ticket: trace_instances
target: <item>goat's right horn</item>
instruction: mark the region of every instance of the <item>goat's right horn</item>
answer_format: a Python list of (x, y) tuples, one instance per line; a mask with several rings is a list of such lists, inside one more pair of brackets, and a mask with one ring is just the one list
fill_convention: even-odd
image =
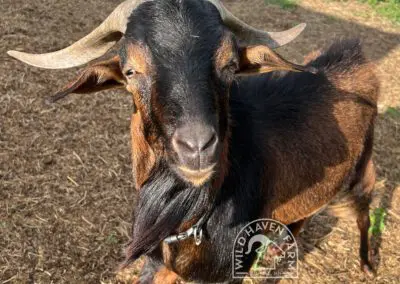
[(305, 23), (300, 24), (292, 28), (285, 31), (279, 32), (266, 32), (262, 30), (257, 29), (245, 23), (239, 19), (234, 15), (224, 6), (220, 0), (207, 0), (215, 6), (219, 12), (224, 23), (228, 27), (244, 42), (249, 45), (259, 45), (257, 44), (267, 45), (269, 48), (274, 49), (282, 46), (292, 41), (305, 29), (306, 25)]
[(33, 66), (50, 69), (64, 69), (83, 65), (103, 55), (120, 40), (125, 33), (130, 16), (137, 6), (146, 1), (147, 0), (127, 0), (119, 5), (106, 19), (104, 22), (89, 34), (65, 49), (49, 53), (41, 54), (33, 54), (16, 51), (8, 51), (9, 55), (21, 61)]

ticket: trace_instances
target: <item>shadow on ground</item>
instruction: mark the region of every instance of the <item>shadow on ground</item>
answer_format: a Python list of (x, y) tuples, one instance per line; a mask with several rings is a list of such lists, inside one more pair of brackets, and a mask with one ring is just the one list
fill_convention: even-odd
[[(356, 37), (362, 39), (365, 47), (365, 51), (369, 58), (373, 60), (379, 60), (387, 55), (400, 44), (400, 34), (396, 33), (385, 32), (378, 28), (365, 25), (311, 10), (306, 9), (299, 5), (292, 3), (289, 9), (283, 9), (276, 5), (267, 5), (260, 1), (242, 1), (226, 0), (225, 3), (234, 11), (237, 16), (258, 27), (273, 31), (289, 28), (296, 24), (304, 22), (308, 25), (302, 36), (292, 44), (284, 48), (301, 59), (307, 52), (321, 48), (324, 44), (329, 43), (337, 38)], [(251, 6), (255, 6), (250, 9)]]

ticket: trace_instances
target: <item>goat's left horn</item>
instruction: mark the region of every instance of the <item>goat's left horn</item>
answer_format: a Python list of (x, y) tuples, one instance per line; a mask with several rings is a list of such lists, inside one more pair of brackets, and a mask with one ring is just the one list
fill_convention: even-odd
[(274, 49), (287, 44), (292, 41), (305, 29), (306, 25), (305, 23), (300, 24), (288, 30), (280, 32), (266, 32), (255, 28), (245, 23), (232, 14), (222, 3), (220, 0), (206, 0), (213, 4), (218, 10), (225, 25), (231, 29), (238, 37), (240, 39), (247, 44), (252, 45), (262, 44)]
[(119, 5), (107, 18), (104, 22), (89, 34), (65, 49), (49, 53), (41, 54), (33, 54), (16, 51), (8, 51), (9, 55), (32, 66), (51, 69), (64, 69), (83, 65), (103, 55), (120, 40), (125, 33), (130, 16), (137, 6), (146, 1), (147, 0), (127, 0)]

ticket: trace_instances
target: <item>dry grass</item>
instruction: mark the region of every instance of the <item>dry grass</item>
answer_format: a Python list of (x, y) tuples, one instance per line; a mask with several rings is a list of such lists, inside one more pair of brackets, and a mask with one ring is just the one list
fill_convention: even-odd
[[(63, 47), (84, 35), (100, 22), (118, 4), (119, 0), (32, 1), (12, 0), (0, 0), (0, 63), (0, 197), (0, 283), (103, 283), (115, 282), (115, 269), (123, 258), (123, 248), (129, 237), (130, 219), (133, 201), (129, 151), (129, 127), (130, 99), (122, 92), (105, 92), (94, 95), (73, 96), (60, 104), (51, 107), (43, 105), (43, 98), (64, 84), (67, 77), (71, 77), (75, 71), (44, 71), (26, 66), (5, 56), (5, 51), (15, 47), (32, 51), (47, 51)], [(309, 22), (309, 27), (301, 38), (281, 52), (288, 57), (301, 61), (303, 56), (338, 37), (359, 36), (364, 40), (367, 55), (377, 62), (382, 85), (381, 112), (389, 106), (400, 107), (400, 83), (398, 79), (400, 60), (400, 28), (376, 15), (369, 6), (355, 2), (332, 2), (316, 0), (305, 0), (292, 10), (283, 10), (276, 6), (266, 6), (262, 0), (238, 1), (224, 1), (238, 15), (251, 24), (273, 30), (283, 29), (300, 22)], [(324, 213), (313, 219), (301, 239), (302, 254), (299, 283), (345, 283), (366, 281), (358, 269), (358, 233), (354, 222), (340, 221)], [(400, 278), (400, 272), (397, 268), (400, 261), (400, 237), (395, 230), (400, 224), (400, 212), (397, 205), (400, 201), (400, 118), (390, 114), (381, 114), (377, 123), (375, 155), (379, 175), (374, 206), (388, 210), (385, 230), (380, 238), (375, 239), (375, 247), (381, 247), (375, 260), (379, 265), (377, 283), (396, 283)]]

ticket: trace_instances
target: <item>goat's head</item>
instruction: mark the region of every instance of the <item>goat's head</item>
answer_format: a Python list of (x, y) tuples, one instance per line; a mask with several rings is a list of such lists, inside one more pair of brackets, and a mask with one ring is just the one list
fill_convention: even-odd
[[(217, 0), (174, 0), (162, 1), (128, 0), (123, 3), (97, 28), (85, 38), (62, 50), (46, 54), (32, 54), (10, 51), (10, 55), (31, 65), (51, 69), (75, 67), (96, 60), (83, 70), (80, 76), (52, 98), (53, 102), (72, 93), (89, 93), (105, 89), (123, 87), (133, 95), (134, 113), (132, 119), (133, 160), (137, 188), (142, 186), (155, 166), (162, 158), (181, 179), (195, 186), (200, 186), (218, 176), (223, 176), (223, 164), (226, 160), (229, 112), (228, 108), (229, 88), (236, 74), (268, 72), (274, 70), (287, 70), (304, 71), (303, 67), (288, 62), (271, 50), (283, 45), (294, 39), (304, 28), (304, 23), (285, 32), (271, 33), (259, 31), (247, 25), (236, 18)], [(109, 51), (119, 41), (119, 47)]]

